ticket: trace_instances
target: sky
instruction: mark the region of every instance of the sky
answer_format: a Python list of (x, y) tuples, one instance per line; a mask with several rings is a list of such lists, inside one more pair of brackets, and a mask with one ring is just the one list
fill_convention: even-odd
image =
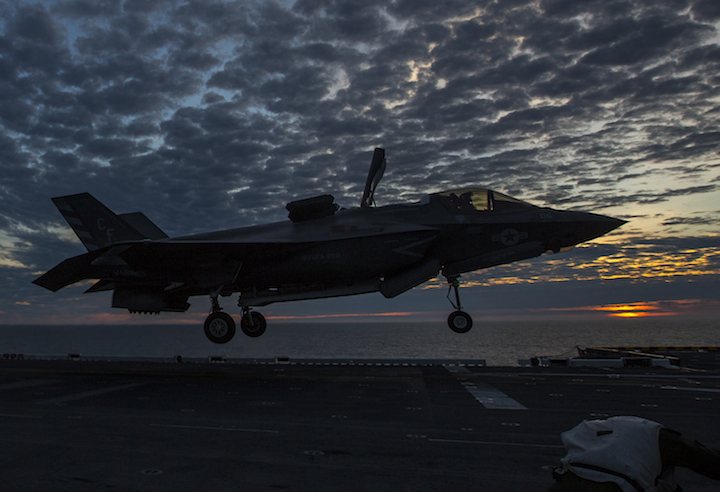
[[(374, 147), (384, 147), (389, 165), (375, 195), (377, 206), (416, 201), (428, 193), (465, 186), (489, 187), (540, 206), (600, 213), (630, 221), (618, 230), (571, 251), (463, 275), (462, 302), (475, 319), (563, 317), (720, 316), (720, 3), (714, 0), (582, 1), (356, 0), (239, 1), (87, 0), (31, 2), (0, 0), (0, 324), (160, 323), (203, 322), (210, 301), (196, 296), (188, 313), (144, 317), (111, 308), (109, 293), (82, 295), (89, 282), (51, 293), (30, 282), (68, 257), (86, 252), (49, 198), (88, 191), (117, 213), (142, 211), (171, 237), (288, 219), (285, 203), (329, 192), (344, 207), (359, 205)], [(451, 310), (442, 277), (389, 301), (378, 293), (348, 298), (269, 305), (261, 311), (271, 320), (443, 320)], [(222, 300), (228, 312), (239, 313), (235, 298)]]

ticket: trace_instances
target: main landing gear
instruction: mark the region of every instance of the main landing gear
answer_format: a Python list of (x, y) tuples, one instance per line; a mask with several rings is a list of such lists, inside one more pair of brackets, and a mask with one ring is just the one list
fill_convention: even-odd
[[(471, 316), (462, 310), (458, 288), (459, 288), (459, 284), (458, 277), (448, 277), (447, 279), (449, 287), (447, 298), (456, 310), (448, 316), (448, 324), (450, 329), (457, 333), (467, 333), (472, 328), (473, 324)], [(450, 290), (454, 289), (456, 303), (450, 297)]]
[(222, 312), (213, 312), (206, 318), (204, 326), (205, 333), (209, 340), (215, 343), (220, 344), (229, 342), (234, 336), (236, 331), (236, 327), (234, 319), (226, 313)]
[[(211, 314), (206, 318), (204, 326), (205, 333), (209, 340), (218, 344), (223, 344), (229, 342), (234, 336), (236, 332), (236, 325), (234, 319), (228, 314), (223, 312), (217, 299), (217, 292), (210, 295), (212, 305)], [(250, 337), (259, 337), (265, 332), (267, 325), (265, 317), (259, 312), (251, 311), (249, 307), (243, 307), (243, 314), (240, 324), (242, 330), (244, 334)]]

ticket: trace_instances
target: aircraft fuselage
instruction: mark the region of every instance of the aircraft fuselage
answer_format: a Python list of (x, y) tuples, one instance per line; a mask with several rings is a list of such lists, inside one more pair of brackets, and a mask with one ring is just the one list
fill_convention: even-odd
[[(240, 306), (263, 305), (279, 300), (324, 297), (354, 293), (352, 287), (357, 286), (360, 292), (379, 290), (390, 298), (435, 276), (442, 270), (445, 275), (454, 277), (467, 272), (533, 257), (549, 251), (557, 252), (603, 234), (619, 225), (622, 221), (584, 212), (568, 212), (516, 203), (511, 210), (463, 211), (449, 210), (442, 198), (431, 194), (426, 203), (342, 210), (328, 217), (296, 223), (287, 221), (270, 224), (137, 244), (120, 255), (123, 261), (134, 266), (129, 275), (115, 276), (117, 268), (102, 269), (95, 274), (100, 278), (113, 278), (115, 282), (133, 284), (141, 277), (154, 279), (163, 278), (163, 289), (175, 283), (174, 294), (206, 295), (220, 288), (223, 295), (240, 292)], [(408, 277), (404, 284), (387, 291), (383, 288), (402, 275)]]
[(100, 279), (87, 292), (113, 290), (112, 306), (136, 312), (187, 311), (190, 296), (209, 295), (213, 306), (205, 327), (208, 338), (225, 344), (235, 332), (234, 321), (220, 309), (217, 297), (240, 293), (238, 304), (243, 310), (243, 332), (256, 337), (265, 330), (264, 318), (249, 308), (279, 302), (380, 292), (386, 297), (394, 297), (441, 274), (456, 291), (456, 311), (448, 320), (453, 331), (466, 332), (472, 325), (471, 317), (461, 311), (457, 278), (464, 273), (538, 256), (546, 252), (560, 252), (604, 234), (625, 223), (621, 220), (589, 213), (542, 208), (485, 188), (464, 188), (430, 194), (418, 203), (372, 207), (372, 194), (384, 168), (384, 151), (376, 149), (361, 207), (338, 210), (330, 194), (289, 203), (290, 221), (170, 238), (141, 213), (116, 215), (87, 193), (52, 199), (89, 251), (58, 265), (33, 282), (53, 291), (85, 279)]

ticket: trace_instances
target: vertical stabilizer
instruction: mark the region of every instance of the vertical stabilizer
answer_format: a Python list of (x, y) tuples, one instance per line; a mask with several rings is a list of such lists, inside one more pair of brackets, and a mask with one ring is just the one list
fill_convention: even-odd
[(55, 198), (51, 199), (88, 251), (94, 251), (119, 242), (145, 239), (144, 235), (139, 232), (120, 217), (110, 210), (88, 193), (79, 194)]
[(373, 157), (367, 179), (364, 192), (361, 203), (361, 207), (371, 207), (374, 203), (374, 192), (385, 171), (386, 165), (385, 153), (384, 149), (376, 148)]
[(155, 240), (165, 239), (169, 237), (156, 225), (141, 212), (135, 212), (133, 213), (119, 214), (117, 215), (129, 225), (140, 233), (146, 238)]

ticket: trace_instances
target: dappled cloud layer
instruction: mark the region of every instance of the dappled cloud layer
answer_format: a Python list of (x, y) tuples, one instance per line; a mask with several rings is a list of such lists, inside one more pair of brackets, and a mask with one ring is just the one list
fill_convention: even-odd
[(0, 3), (0, 276), (0, 309), (5, 315), (63, 309), (66, 303), (30, 284), (34, 276), (83, 250), (50, 202), (50, 197), (88, 191), (118, 213), (141, 210), (171, 236), (285, 219), (285, 202), (329, 192), (344, 206), (357, 206), (374, 146), (386, 148), (389, 168), (375, 196), (379, 205), (419, 199), (424, 193), (470, 185), (493, 188), (539, 205), (599, 212), (631, 220), (620, 232), (592, 246), (534, 264), (525, 262), (468, 278), (481, 283), (605, 279), (718, 278), (718, 225), (720, 221), (720, 45), (720, 4), (715, 1), (442, 1), (219, 1), (78, 0)]

